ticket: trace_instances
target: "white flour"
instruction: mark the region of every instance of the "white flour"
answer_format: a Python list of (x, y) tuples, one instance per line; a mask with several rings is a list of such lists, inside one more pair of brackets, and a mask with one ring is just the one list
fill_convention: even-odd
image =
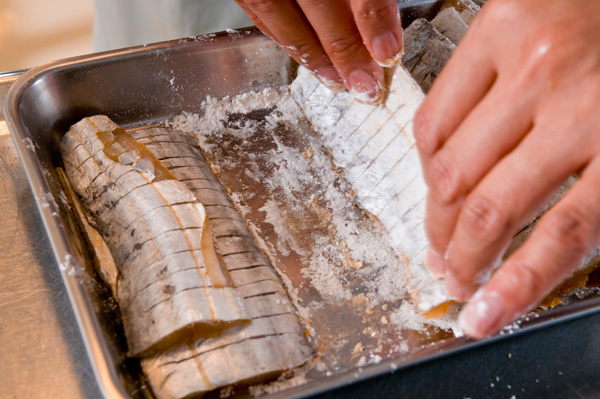
[[(337, 175), (331, 172), (331, 160), (320, 153), (314, 153), (308, 163), (304, 152), (281, 143), (276, 139), (277, 149), (273, 151), (271, 160), (278, 168), (264, 183), (272, 190), (281, 190), (292, 209), (299, 209), (304, 206), (302, 197), (298, 195), (308, 185), (318, 180), (322, 188), (320, 194), (330, 207), (327, 216), (336, 236), (345, 243), (349, 257), (353, 259), (361, 259), (366, 263), (386, 264), (386, 268), (371, 276), (366, 276), (372, 269), (356, 271), (365, 277), (374, 278), (369, 284), (378, 294), (369, 297), (376, 303), (401, 299), (405, 296), (404, 275), (398, 261), (391, 256), (391, 252), (377, 252), (377, 248), (389, 245), (381, 235), (375, 232), (362, 232), (357, 219), (352, 213), (353, 204), (347, 194), (330, 188), (334, 186)], [(303, 117), (302, 112), (290, 95), (287, 88), (264, 90), (221, 99), (208, 97), (202, 105), (202, 114), (184, 113), (176, 117), (169, 125), (184, 132), (195, 133), (201, 147), (207, 152), (211, 152), (211, 144), (207, 143), (207, 137), (220, 134), (225, 131), (234, 132), (239, 138), (246, 138), (260, 131), (274, 130), (280, 122), (295, 124)], [(323, 295), (336, 300), (349, 298), (350, 294), (342, 288), (336, 278), (336, 274), (327, 272), (330, 268), (322, 254), (335, 252), (338, 248), (332, 248), (331, 244), (321, 243), (310, 259), (310, 265), (304, 272), (312, 276), (315, 286), (322, 286)], [(301, 255), (308, 255), (305, 250), (298, 246), (285, 223), (277, 202), (271, 201), (260, 209), (266, 213), (266, 220), (273, 225), (281, 239), (277, 249), (286, 254), (291, 250)], [(274, 109), (260, 121), (242, 118), (232, 125), (229, 120), (231, 114), (249, 114), (255, 110)], [(243, 172), (258, 179), (264, 179), (262, 171), (257, 167)], [(239, 205), (241, 199), (237, 193), (232, 199)], [(361, 230), (361, 236), (355, 233)]]
[[(256, 133), (257, 129), (261, 126), (261, 122), (240, 117), (238, 124), (233, 126), (225, 126), (231, 114), (247, 114), (253, 111), (274, 108), (279, 111), (278, 115), (285, 115), (285, 119), (294, 119), (303, 117), (294, 100), (289, 95), (287, 89), (266, 89), (260, 92), (251, 92), (231, 97), (227, 96), (221, 99), (208, 96), (201, 106), (202, 114), (184, 112), (167, 125), (182, 131), (197, 134), (201, 147), (206, 136), (216, 134), (233, 127), (240, 136), (246, 136)], [(269, 114), (264, 119), (264, 129), (271, 130), (275, 128), (278, 122), (279, 117)]]
[[(301, 269), (279, 270), (294, 303), (303, 317), (314, 322), (316, 333), (336, 356), (320, 358), (327, 372), (361, 364), (377, 363), (386, 358), (403, 354), (415, 349), (416, 342), (408, 342), (394, 331), (412, 330), (428, 338), (432, 326), (446, 330), (454, 328), (452, 320), (456, 313), (435, 321), (428, 321), (422, 318), (407, 298), (405, 268), (392, 248), (389, 237), (378, 222), (371, 221), (356, 206), (349, 186), (336, 171), (331, 156), (324, 148), (320, 138), (307, 129), (307, 121), (286, 87), (218, 99), (207, 97), (200, 113), (184, 113), (168, 124), (176, 129), (194, 134), (211, 167), (227, 187), (225, 171), (238, 173), (243, 188), (230, 191), (231, 199), (246, 221), (258, 244), (269, 256), (277, 268), (279, 259), (295, 259)], [(327, 331), (328, 316), (334, 316), (331, 324), (348, 322), (348, 326), (334, 327)], [(259, 183), (261, 192), (244, 189), (245, 185)], [(265, 226), (269, 226), (276, 239), (265, 236)], [(293, 141), (286, 134), (301, 135), (301, 139)], [(353, 350), (359, 342), (363, 350), (356, 355)], [(259, 151), (252, 150), (257, 142), (263, 144)], [(231, 146), (237, 146), (238, 154), (231, 155)]]

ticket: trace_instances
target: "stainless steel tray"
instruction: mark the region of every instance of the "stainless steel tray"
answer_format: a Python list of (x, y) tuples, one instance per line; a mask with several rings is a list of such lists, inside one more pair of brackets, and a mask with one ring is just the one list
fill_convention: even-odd
[[(279, 47), (255, 30), (249, 29), (233, 34), (221, 33), (59, 61), (28, 71), (17, 80), (6, 97), (4, 110), (9, 127), (25, 169), (82, 333), (89, 356), (100, 387), (107, 398), (144, 397), (147, 393), (138, 364), (124, 357), (122, 336), (119, 323), (115, 318), (114, 305), (93, 271), (78, 229), (60, 199), (61, 188), (54, 168), (60, 164), (58, 143), (71, 124), (86, 116), (103, 113), (127, 128), (148, 125), (175, 117), (184, 111), (197, 112), (206, 96), (220, 97), (286, 85), (293, 77), (295, 65)], [(454, 338), (439, 332), (408, 338), (409, 348), (401, 353), (390, 350), (382, 352), (380, 362), (359, 367), (350, 354), (356, 341), (348, 341), (323, 355), (339, 357), (338, 367), (330, 370), (311, 370), (305, 383), (267, 396), (272, 397), (302, 397), (385, 373), (502, 338), (505, 334), (476, 342), (463, 338)], [(508, 333), (520, 333), (599, 310), (600, 298), (589, 296), (549, 311), (537, 313)], [(314, 321), (317, 333), (331, 336), (344, 331), (347, 336), (362, 334), (355, 329), (361, 324), (362, 314), (352, 314), (352, 308), (344, 306), (326, 309)], [(407, 24), (415, 17), (434, 12), (440, 1), (403, 2), (403, 22)], [(299, 132), (279, 131), (282, 137), (297, 132), (297, 138), (288, 144), (302, 149), (310, 131)], [(224, 171), (222, 179), (234, 186), (234, 171)], [(404, 332), (390, 331), (387, 338), (399, 338)], [(283, 259), (280, 271), (291, 271)], [(234, 152), (221, 152), (221, 156), (236, 157)], [(286, 274), (293, 286), (298, 281)]]

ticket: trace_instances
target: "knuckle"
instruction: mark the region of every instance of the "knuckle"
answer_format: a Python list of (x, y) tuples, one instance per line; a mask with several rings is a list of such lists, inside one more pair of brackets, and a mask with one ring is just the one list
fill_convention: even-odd
[(413, 121), (413, 133), (417, 147), (420, 151), (428, 155), (432, 155), (437, 149), (438, 142), (436, 136), (431, 129), (428, 116), (427, 111), (422, 108), (420, 108), (417, 112)]
[(545, 30), (542, 30), (531, 33), (532, 38), (530, 42), (525, 45), (521, 51), (524, 52), (522, 64), (525, 78), (530, 79), (536, 79), (532, 81), (542, 81), (545, 83), (551, 80), (556, 73), (567, 66), (572, 66), (572, 55), (567, 49), (563, 52), (552, 51), (552, 48), (561, 47), (559, 43), (563, 40), (556, 32), (549, 32)]
[(462, 184), (461, 183), (460, 172), (458, 167), (452, 158), (448, 151), (439, 151), (432, 159), (430, 164), (429, 183), (430, 188), (435, 197), (443, 203), (448, 203), (454, 201), (460, 192)]
[(589, 214), (580, 207), (569, 206), (553, 210), (546, 215), (544, 222), (544, 233), (562, 247), (571, 252), (574, 256), (583, 255), (593, 243), (596, 238), (598, 228), (594, 216)]
[(463, 209), (462, 224), (480, 240), (486, 242), (493, 242), (502, 237), (507, 230), (508, 223), (501, 206), (496, 202), (484, 196), (476, 195), (465, 202)]
[(277, 5), (275, 0), (246, 0), (242, 1), (254, 12), (261, 15), (268, 15), (275, 14), (277, 10)]
[(327, 43), (327, 52), (332, 56), (330, 57), (343, 62), (348, 62), (354, 59), (358, 55), (361, 50), (363, 46), (362, 42), (356, 37), (351, 35), (352, 36), (342, 37), (338, 38)]
[(528, 262), (523, 261), (514, 266), (517, 266), (512, 269), (513, 276), (514, 288), (524, 293), (529, 297), (540, 298), (552, 289), (552, 281), (550, 281), (548, 275), (545, 273), (538, 267)]
[(395, 1), (364, 1), (353, 2), (353, 6), (356, 22), (375, 23), (381, 23), (381, 21), (385, 21), (390, 19), (390, 17), (395, 17), (397, 13), (397, 6)]

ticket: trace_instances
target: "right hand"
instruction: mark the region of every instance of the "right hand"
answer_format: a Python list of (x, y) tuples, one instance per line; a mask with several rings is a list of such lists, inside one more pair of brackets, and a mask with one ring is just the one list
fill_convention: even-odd
[[(537, 304), (565, 279), (600, 240), (600, 100), (600, 0), (489, 0), (475, 20), (426, 97), (415, 117), (414, 132), (429, 190), (425, 226), (432, 247), (428, 257), (429, 266), (439, 274), (446, 272), (446, 286), (451, 297), (460, 302), (469, 301), (462, 311), (460, 320), (465, 333), (471, 337), (482, 338), (494, 333)], [(536, 214), (567, 178), (574, 174), (581, 176), (577, 182), (540, 220), (530, 237), (495, 270), (497, 262), (521, 227)]]
[(398, 7), (395, 0), (235, 0), (262, 31), (281, 44), (296, 61), (310, 70), (327, 86), (338, 91), (347, 87), (355, 98), (361, 102), (374, 103), (379, 102), (383, 95), (383, 66), (390, 66), (400, 62), (403, 39)]

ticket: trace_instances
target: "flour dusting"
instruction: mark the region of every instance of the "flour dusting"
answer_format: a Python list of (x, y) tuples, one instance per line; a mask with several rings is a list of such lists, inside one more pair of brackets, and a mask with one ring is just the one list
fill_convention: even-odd
[(375, 364), (393, 356), (401, 356), (432, 342), (432, 331), (452, 331), (454, 311), (444, 318), (433, 321), (424, 320), (408, 298), (405, 266), (393, 248), (392, 240), (378, 219), (358, 208), (351, 185), (333, 163), (332, 153), (324, 145), (320, 136), (314, 132), (286, 86), (221, 98), (206, 97), (198, 113), (183, 113), (166, 124), (195, 137), (209, 165), (226, 188), (236, 208), (244, 218), (256, 241), (279, 273), (298, 312), (307, 324), (307, 333), (321, 350), (319, 360), (274, 383), (253, 387), (251, 394), (258, 395), (278, 391), (314, 378), (329, 375), (339, 370)]

